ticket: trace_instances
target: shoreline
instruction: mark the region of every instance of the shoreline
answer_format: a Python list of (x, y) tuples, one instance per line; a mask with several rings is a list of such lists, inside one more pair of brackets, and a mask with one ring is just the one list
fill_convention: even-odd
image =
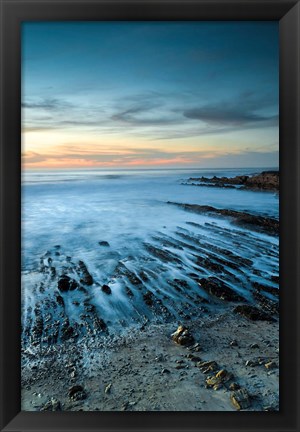
[[(194, 344), (188, 347), (179, 345), (172, 340), (171, 333), (176, 330), (178, 323), (158, 324), (150, 323), (145, 326), (133, 326), (121, 336), (103, 338), (81, 339), (75, 344), (68, 342), (59, 346), (54, 346), (41, 353), (38, 348), (35, 354), (23, 353), (22, 399), (24, 409), (30, 411), (50, 410), (119, 411), (237, 411), (231, 400), (234, 385), (246, 391), (249, 397), (249, 406), (244, 410), (253, 411), (275, 411), (279, 409), (279, 398), (278, 394), (279, 376), (278, 322), (253, 321), (221, 308), (217, 313), (204, 315), (200, 318), (186, 323), (195, 340)], [(207, 388), (207, 380), (221, 370), (224, 370), (233, 377), (216, 389)], [(83, 393), (75, 399), (69, 396), (70, 390), (82, 386)], [(203, 362), (217, 362), (215, 368), (210, 371), (200, 367)]]
[[(191, 204), (164, 202), (180, 208), (180, 224), (154, 230), (135, 243), (139, 246), (133, 254), (132, 248), (119, 248), (117, 243), (97, 238), (90, 254), (79, 254), (58, 244), (50, 245), (46, 252), (36, 257), (36, 265), (22, 273), (23, 286), (22, 377), (22, 409), (26, 411), (96, 411), (233, 411), (242, 409), (248, 411), (275, 411), (279, 409), (279, 329), (278, 220), (245, 212)], [(188, 329), (190, 342), (186, 347), (177, 343), (171, 337), (181, 324)]]

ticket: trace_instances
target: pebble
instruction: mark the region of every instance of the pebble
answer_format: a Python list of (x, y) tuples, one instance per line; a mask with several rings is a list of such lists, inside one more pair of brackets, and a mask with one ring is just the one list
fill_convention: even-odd
[(267, 363), (266, 362), (265, 366), (267, 369), (271, 369), (277, 367), (277, 366), (276, 362), (272, 361), (271, 361)]
[(105, 393), (107, 393), (105, 394), (110, 393), (112, 385), (110, 382), (105, 388)]

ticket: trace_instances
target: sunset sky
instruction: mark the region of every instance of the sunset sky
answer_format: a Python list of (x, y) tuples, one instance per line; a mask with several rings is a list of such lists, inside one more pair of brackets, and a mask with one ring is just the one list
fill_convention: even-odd
[(105, 168), (278, 167), (278, 22), (59, 22), (28, 23), (22, 26), (22, 148), (24, 168)]

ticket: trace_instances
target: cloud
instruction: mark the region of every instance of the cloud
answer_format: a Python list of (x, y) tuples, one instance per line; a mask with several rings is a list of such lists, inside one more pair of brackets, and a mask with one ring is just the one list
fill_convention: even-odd
[(68, 109), (72, 107), (72, 104), (64, 100), (57, 99), (53, 98), (45, 98), (47, 99), (43, 99), (35, 101), (22, 102), (21, 106), (23, 107), (21, 108), (35, 109), (40, 110), (40, 109), (53, 111)]
[(265, 166), (276, 166), (278, 159), (278, 151), (266, 151), (264, 150), (255, 152), (250, 150), (237, 151), (219, 150), (208, 149), (210, 150), (171, 151), (154, 148), (121, 147), (117, 146), (112, 147), (108, 146), (103, 146), (99, 149), (91, 147), (87, 148), (83, 145), (73, 145), (67, 144), (58, 146), (44, 153), (29, 151), (25, 152), (22, 156), (24, 165), (28, 168), (59, 167), (106, 167), (115, 167), (158, 166), (184, 166), (188, 167), (203, 166), (209, 166), (213, 167), (218, 165), (231, 167), (237, 164), (241, 163), (245, 166), (255, 166), (259, 163)]
[(228, 106), (205, 106), (198, 108), (194, 108), (184, 111), (183, 115), (187, 118), (195, 120), (200, 120), (206, 123), (219, 125), (240, 126), (251, 123), (269, 122), (273, 122), (279, 117), (275, 116), (266, 116), (254, 113), (248, 110), (244, 110), (237, 106)]
[(22, 157), (23, 161), (27, 164), (34, 164), (46, 161), (47, 160), (47, 156), (40, 154), (36, 152), (30, 151), (28, 151), (24, 153), (23, 152)]
[(100, 100), (94, 99), (91, 104), (58, 99), (46, 99), (24, 102), (25, 113), (23, 117), (23, 131), (54, 130), (77, 130), (96, 135), (119, 135), (154, 140), (176, 139), (217, 134), (224, 134), (235, 131), (272, 127), (278, 126), (276, 94), (258, 94), (253, 91), (246, 91), (230, 99), (211, 104), (204, 103), (200, 104), (201, 95), (177, 92), (162, 92), (151, 91), (144, 93), (140, 93), (119, 97), (115, 95), (111, 100)]

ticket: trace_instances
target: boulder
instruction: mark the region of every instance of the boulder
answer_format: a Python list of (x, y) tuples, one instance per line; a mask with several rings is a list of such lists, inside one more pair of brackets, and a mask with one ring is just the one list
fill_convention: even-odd
[(178, 328), (171, 336), (174, 341), (180, 345), (184, 345), (186, 346), (191, 345), (195, 342), (194, 338), (189, 331), (185, 326), (180, 325)]
[(108, 285), (104, 284), (103, 286), (102, 284), (101, 290), (108, 295), (110, 295), (112, 293), (111, 289)]
[(79, 285), (78, 284), (75, 280), (66, 275), (62, 275), (58, 281), (58, 288), (60, 292), (66, 292), (71, 291), (77, 289)]
[(230, 399), (235, 408), (238, 410), (249, 408), (251, 405), (251, 403), (250, 398), (248, 393), (245, 389), (241, 388), (240, 389), (233, 391), (230, 396)]

